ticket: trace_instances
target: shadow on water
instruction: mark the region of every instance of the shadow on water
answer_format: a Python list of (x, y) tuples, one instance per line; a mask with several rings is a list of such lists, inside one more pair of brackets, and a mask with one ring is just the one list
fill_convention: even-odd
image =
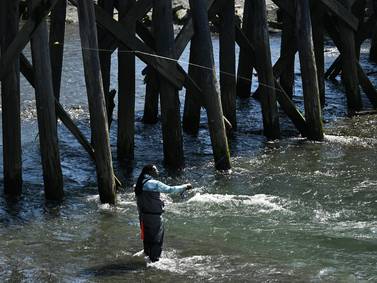
[(128, 258), (121, 259), (107, 263), (96, 266), (91, 267), (84, 270), (80, 272), (80, 276), (81, 275), (96, 277), (110, 277), (123, 275), (131, 273), (135, 273), (144, 272), (147, 268), (144, 259), (139, 258), (127, 257)]

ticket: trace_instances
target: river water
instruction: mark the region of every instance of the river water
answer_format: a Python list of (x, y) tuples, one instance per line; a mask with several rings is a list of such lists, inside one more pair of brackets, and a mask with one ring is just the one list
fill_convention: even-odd
[[(179, 175), (170, 175), (162, 168), (162, 142), (160, 125), (148, 126), (141, 123), (144, 87), (140, 74), (137, 81), (137, 124), (134, 171), (126, 173), (114, 160), (117, 174), (126, 180), (127, 186), (119, 192), (117, 206), (100, 205), (94, 167), (84, 151), (63, 126), (59, 123), (59, 135), (66, 196), (65, 201), (59, 205), (44, 201), (33, 89), (22, 79), (22, 118), (24, 194), (18, 202), (6, 201), (0, 187), (0, 280), (11, 282), (191, 282), (199, 281), (232, 282), (258, 281), (262, 282), (293, 281), (334, 282), (377, 281), (377, 177), (375, 173), (377, 158), (377, 119), (373, 116), (346, 118), (345, 96), (339, 84), (327, 82), (327, 102), (324, 115), (326, 134), (325, 142), (309, 142), (299, 137), (284, 114), (281, 115), (283, 139), (268, 143), (260, 133), (261, 125), (260, 107), (254, 100), (238, 101), (239, 130), (231, 141), (233, 171), (225, 174), (214, 171), (205, 113), (198, 139), (184, 135), (187, 168)], [(146, 264), (143, 258), (133, 255), (141, 250), (137, 213), (131, 186), (143, 165), (151, 162), (156, 163), (162, 170), (161, 180), (171, 184), (190, 182), (196, 187), (185, 199), (175, 196), (166, 196), (164, 257), (158, 263)], [(84, 133), (89, 137), (86, 96), (77, 26), (71, 24), (67, 30), (62, 95), (62, 102)], [(272, 53), (275, 61), (279, 52), (280, 36), (276, 34), (271, 36)], [(302, 109), (302, 97), (299, 73), (297, 68), (295, 101)], [(328, 66), (338, 54), (329, 42), (326, 48), (326, 61)], [(115, 155), (116, 137), (116, 122), (111, 129), (111, 143)], [(362, 52), (362, 63), (367, 64), (366, 45)], [(366, 65), (366, 71), (376, 71), (376, 66)], [(112, 77), (112, 87), (116, 88), (116, 71)], [(218, 51), (218, 39), (214, 36), (214, 49)], [(144, 66), (139, 61), (137, 67), (139, 74)], [(181, 60), (188, 61), (187, 50)]]

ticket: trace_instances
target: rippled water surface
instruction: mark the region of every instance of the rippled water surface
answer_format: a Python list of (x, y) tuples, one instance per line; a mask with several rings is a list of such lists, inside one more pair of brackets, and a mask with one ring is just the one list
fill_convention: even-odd
[[(19, 282), (144, 282), (189, 282), (203, 280), (218, 282), (273, 281), (312, 281), (334, 282), (377, 281), (377, 177), (375, 171), (377, 160), (377, 119), (373, 116), (346, 118), (345, 96), (338, 84), (327, 82), (327, 102), (324, 115), (326, 134), (325, 142), (309, 142), (299, 137), (283, 113), (281, 120), (283, 137), (280, 141), (268, 142), (260, 135), (261, 125), (260, 108), (254, 100), (238, 101), (239, 131), (231, 141), (233, 170), (228, 175), (214, 172), (205, 114), (203, 113), (201, 130), (198, 138), (184, 136), (187, 168), (180, 174), (171, 176), (162, 169), (162, 181), (173, 184), (190, 181), (196, 187), (185, 199), (175, 196), (166, 196), (165, 224), (166, 228), (163, 258), (155, 264), (146, 264), (143, 257), (134, 256), (141, 248), (136, 208), (131, 186), (145, 163), (154, 162), (162, 168), (162, 139), (159, 125), (148, 126), (141, 123), (144, 89), (142, 78), (139, 74), (137, 84), (136, 159), (133, 172), (127, 172), (114, 160), (117, 172), (126, 182), (128, 186), (119, 192), (116, 208), (99, 204), (94, 167), (84, 151), (63, 126), (59, 124), (59, 136), (66, 195), (63, 205), (47, 204), (44, 200), (33, 90), (22, 80), (24, 194), (19, 202), (5, 200), (0, 187), (0, 281)], [(84, 133), (89, 137), (86, 96), (77, 26), (68, 26), (62, 90), (62, 102)], [(276, 61), (279, 51), (280, 35), (271, 35), (272, 54)], [(302, 109), (299, 69), (297, 69), (295, 100)], [(330, 44), (326, 49), (327, 66), (335, 59), (337, 52)], [(116, 122), (110, 134), (114, 155), (116, 142)], [(362, 51), (362, 64), (367, 64), (367, 44)], [(113, 72), (112, 87), (116, 88), (116, 72)], [(367, 65), (366, 71), (376, 71), (375, 66)], [(214, 48), (218, 51), (218, 40), (214, 37)], [(138, 63), (138, 73), (144, 68), (143, 64)], [(187, 50), (182, 60), (188, 61)]]

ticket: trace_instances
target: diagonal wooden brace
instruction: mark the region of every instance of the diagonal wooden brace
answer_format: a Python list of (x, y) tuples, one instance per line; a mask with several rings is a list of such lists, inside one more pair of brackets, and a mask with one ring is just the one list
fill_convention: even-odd
[[(278, 101), (280, 105), (291, 120), (303, 137), (307, 135), (307, 127), (305, 119), (301, 113), (297, 109), (293, 102), (285, 92), (278, 82), (275, 77), (275, 86), (268, 86), (276, 88), (276, 96)], [(244, 49), (248, 51), (253, 61), (258, 73), (259, 66), (255, 64), (256, 60), (255, 59), (255, 49), (251, 42), (247, 38), (242, 31), (238, 25), (236, 25), (236, 40), (239, 46)], [(283, 68), (284, 61), (282, 59), (279, 64), (275, 64), (274, 73), (280, 72)]]
[(95, 10), (97, 22), (109, 32), (120, 42), (125, 45), (126, 48), (134, 52), (137, 57), (147, 64), (150, 65), (159, 73), (177, 88), (182, 90), (185, 80), (185, 75), (180, 72), (176, 65), (166, 62), (166, 58), (162, 58), (155, 54), (154, 50), (149, 47), (143, 42), (133, 34), (130, 33), (127, 26), (116, 21), (98, 6), (95, 4)]
[[(338, 1), (336, 0), (320, 0), (329, 10), (345, 23), (351, 28), (355, 31), (357, 31), (359, 23), (359, 20)], [(295, 18), (294, 1), (290, 0), (273, 0), (274, 3), (282, 9), (289, 15), (293, 18)], [(315, 0), (315, 1), (319, 1), (319, 0)]]
[[(89, 143), (84, 135), (72, 120), (68, 113), (64, 109), (60, 103), (55, 97), (55, 101), (56, 115), (82, 146), (89, 155), (91, 159), (95, 161), (95, 157), (94, 150), (91, 144)], [(30, 85), (34, 87), (34, 71), (32, 66), (27, 58), (21, 53), (20, 56), (20, 69), (22, 73), (27, 80), (30, 84)], [(115, 176), (114, 177), (118, 187), (122, 187), (123, 186), (120, 180)]]
[(12, 43), (8, 47), (6, 52), (1, 56), (0, 61), (0, 81), (4, 78), (17, 55), (19, 55), (24, 48), (30, 40), (31, 37), (36, 30), (43, 21), (48, 15), (54, 7), (59, 0), (48, 0), (50, 1), (37, 0), (35, 4), (37, 6), (30, 13), (30, 17), (20, 30), (15, 38)]

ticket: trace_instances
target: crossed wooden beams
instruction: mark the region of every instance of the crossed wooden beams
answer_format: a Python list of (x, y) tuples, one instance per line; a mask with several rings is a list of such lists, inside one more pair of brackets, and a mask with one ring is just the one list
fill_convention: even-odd
[[(374, 26), (376, 22), (376, 15), (372, 16), (367, 22), (359, 22), (359, 19), (348, 9), (337, 0), (320, 0), (327, 9), (327, 11), (333, 14), (355, 32), (356, 44), (360, 44), (367, 38), (368, 34), (367, 34)], [(374, 107), (377, 108), (377, 91), (362, 68), (358, 60), (356, 63), (357, 70), (357, 74), (361, 87)], [(341, 69), (341, 61), (344, 51), (339, 36), (335, 30), (334, 32), (334, 26), (330, 24), (326, 24), (326, 30), (334, 42), (341, 54), (334, 62), (325, 75), (327, 79), (334, 70), (336, 75)], [(293, 18), (295, 17), (294, 8), (294, 2), (289, 0), (272, 0), (277, 5)], [(349, 4), (352, 6), (359, 0), (352, 0)]]
[[(139, 21), (137, 24), (137, 32), (142, 40), (127, 32), (128, 28), (135, 20), (138, 21), (152, 8), (153, 1), (149, 0), (138, 1), (124, 18), (117, 21), (115, 20), (98, 6), (95, 6), (96, 16), (97, 23), (107, 30), (113, 36), (113, 40), (109, 41), (108, 46), (110, 50), (115, 50), (117, 45), (116, 42), (118, 41), (134, 52), (137, 57), (153, 68), (179, 89), (184, 87), (193, 89), (196, 97), (204, 107), (201, 91), (194, 81), (190, 77), (182, 68), (179, 64), (174, 65), (166, 63), (166, 59), (158, 57), (150, 46), (153, 46), (153, 37), (148, 30)], [(298, 129), (302, 135), (306, 136), (306, 126), (305, 119), (275, 79), (275, 86), (270, 86), (278, 88), (278, 99), (279, 103)], [(194, 34), (192, 19), (188, 18), (187, 22), (182, 28), (175, 40), (175, 55), (173, 60), (178, 60), (182, 54)], [(251, 54), (252, 58), (255, 58), (255, 49), (242, 32), (239, 26), (235, 26), (237, 43)], [(213, 18), (222, 8), (227, 0), (208, 0), (208, 6), (209, 18)], [(281, 73), (285, 63), (285, 58), (280, 58), (274, 69), (277, 74)], [(231, 127), (230, 123), (224, 118), (226, 124)], [(69, 0), (74, 4), (75, 0)]]
[[(139, 0), (130, 10), (125, 17), (117, 22), (96, 4), (95, 9), (97, 23), (107, 30), (112, 36), (108, 46), (112, 50), (116, 49), (118, 41), (134, 52), (137, 57), (153, 68), (178, 89), (182, 89), (182, 87), (190, 88), (195, 90), (196, 96), (204, 107), (200, 89), (197, 85), (188, 75), (179, 64), (168, 64), (165, 58), (158, 57), (150, 46), (154, 39), (143, 26), (140, 21), (153, 6), (153, 0)], [(33, 17), (28, 20), (21, 29), (11, 45), (3, 55), (0, 60), (0, 80), (2, 80), (8, 69), (9, 63), (19, 54), (26, 45), (35, 30), (41, 22), (50, 12), (56, 4), (58, 0), (43, 1), (38, 0), (40, 10), (37, 17)], [(306, 126), (304, 118), (280, 86), (277, 80), (275, 80), (275, 86), (271, 86), (277, 88), (277, 96), (279, 103), (294, 123), (300, 132), (304, 135)], [(358, 19), (348, 10), (336, 0), (321, 0), (326, 7), (341, 20), (347, 24), (352, 30), (357, 31), (359, 23)], [(182, 53), (194, 34), (192, 20), (190, 17), (176, 38), (175, 43), (176, 49), (174, 59), (178, 60)], [(249, 52), (252, 58), (256, 58), (254, 48), (238, 26), (235, 26), (236, 32), (236, 40), (239, 46)], [(219, 12), (226, 0), (208, 0), (209, 17), (211, 18)], [(292, 1), (274, 0), (275, 3), (293, 17), (295, 13)], [(274, 66), (274, 74), (277, 79), (285, 66), (286, 62), (285, 58), (281, 56)], [(132, 34), (128, 31), (128, 27), (137, 20), (138, 24), (137, 32), (141, 39)], [(364, 85), (372, 85), (369, 80), (364, 71), (358, 65), (358, 73), (363, 79)], [(373, 94), (368, 96), (375, 107), (377, 103), (376, 100), (377, 95)], [(77, 4), (75, 0), (70, 0), (71, 3)], [(295, 53), (296, 49), (291, 51)]]
[[(347, 9), (340, 3), (336, 0), (318, 0), (321, 1), (328, 9), (328, 10), (335, 14), (335, 15), (355, 31), (357, 31), (359, 23), (359, 20)], [(292, 17), (295, 17), (294, 2), (295, 1), (289, 0), (273, 0), (273, 1), (279, 8), (283, 9), (286, 13)], [(351, 7), (356, 1), (358, 0), (352, 0)]]

